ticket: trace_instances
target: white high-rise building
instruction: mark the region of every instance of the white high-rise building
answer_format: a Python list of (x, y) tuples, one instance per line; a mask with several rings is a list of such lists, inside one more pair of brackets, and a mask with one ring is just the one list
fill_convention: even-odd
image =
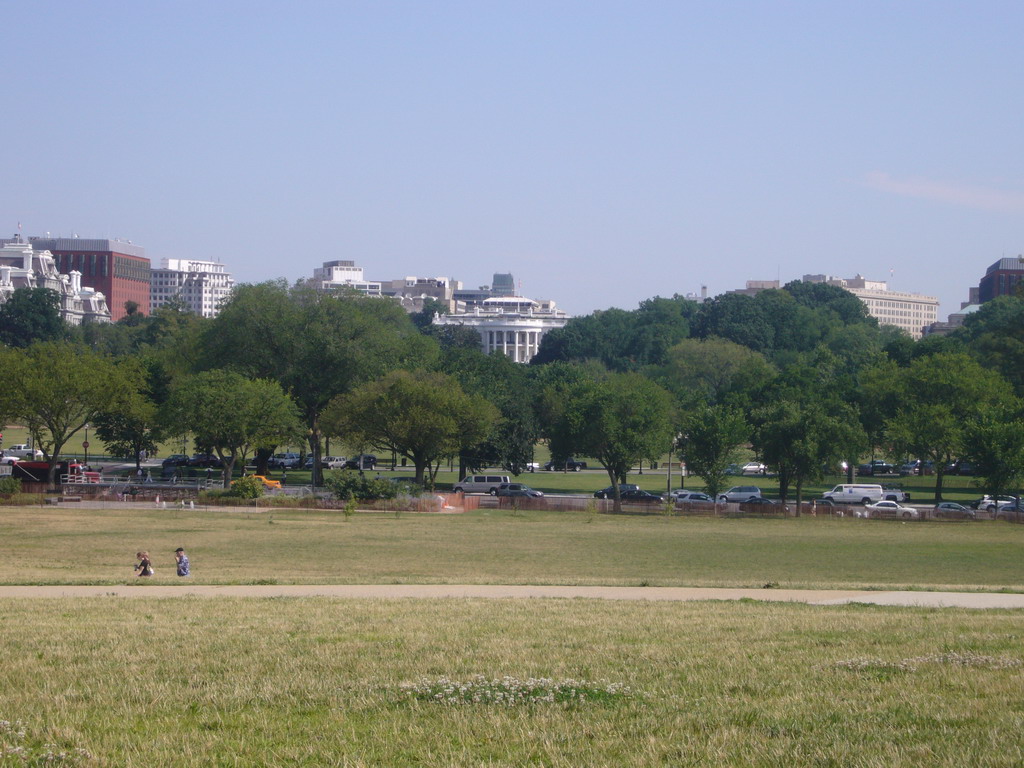
[(925, 327), (937, 322), (939, 303), (938, 297), (889, 290), (887, 282), (867, 280), (860, 275), (846, 279), (823, 275), (803, 275), (803, 282), (825, 283), (842, 287), (859, 298), (865, 305), (870, 315), (878, 320), (879, 324), (895, 326), (907, 331), (915, 340), (921, 338)]
[(162, 259), (161, 268), (151, 269), (150, 312), (162, 306), (172, 299), (177, 298), (184, 302), (191, 312), (204, 317), (215, 317), (228, 297), (234, 285), (234, 279), (222, 263), (187, 259)]

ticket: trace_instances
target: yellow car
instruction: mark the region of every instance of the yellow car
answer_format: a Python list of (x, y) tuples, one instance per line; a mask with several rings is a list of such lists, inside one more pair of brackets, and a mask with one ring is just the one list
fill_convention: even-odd
[[(271, 479), (261, 475), (253, 475), (247, 477), (252, 477), (260, 481), (266, 489), (281, 489), (282, 485), (279, 480)], [(235, 481), (231, 481), (233, 486)]]

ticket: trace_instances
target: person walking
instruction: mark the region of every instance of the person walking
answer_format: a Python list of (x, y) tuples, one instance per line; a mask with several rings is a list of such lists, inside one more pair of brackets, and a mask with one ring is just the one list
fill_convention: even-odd
[(135, 566), (135, 570), (137, 577), (150, 577), (154, 575), (154, 571), (148, 551), (140, 551), (135, 555), (140, 562)]
[(180, 547), (175, 550), (175, 555), (177, 574), (180, 577), (186, 577), (190, 576), (190, 564), (189, 559), (183, 548)]

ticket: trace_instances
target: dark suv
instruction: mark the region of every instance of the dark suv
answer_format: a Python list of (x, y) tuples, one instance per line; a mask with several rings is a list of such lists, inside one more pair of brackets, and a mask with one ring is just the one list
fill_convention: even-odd
[(192, 467), (208, 468), (219, 467), (221, 466), (221, 462), (219, 458), (212, 454), (207, 453), (205, 454), (196, 454), (187, 461), (187, 466)]
[(369, 454), (360, 454), (349, 459), (345, 463), (344, 468), (348, 469), (363, 470), (373, 470), (377, 462), (377, 457)]

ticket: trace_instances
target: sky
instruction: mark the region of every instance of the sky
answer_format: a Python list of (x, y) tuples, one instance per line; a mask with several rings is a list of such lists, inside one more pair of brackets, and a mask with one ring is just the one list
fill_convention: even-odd
[(240, 282), (309, 277), (325, 260), (352, 259), (374, 280), (448, 275), (471, 287), (490, 283), (494, 272), (512, 272), (524, 296), (551, 299), (574, 315), (614, 306), (631, 310), (648, 297), (742, 288), (746, 280), (794, 280), (810, 272), (890, 281), (890, 288), (939, 297), (942, 317), (956, 309), (992, 262), (1024, 252), (1024, 44), (1024, 2), (864, 1), (843, 2), (478, 0), (474, 2), (133, 0), (0, 0), (4, 29), (0, 234), (71, 236), (131, 239), (151, 257), (221, 260)]

